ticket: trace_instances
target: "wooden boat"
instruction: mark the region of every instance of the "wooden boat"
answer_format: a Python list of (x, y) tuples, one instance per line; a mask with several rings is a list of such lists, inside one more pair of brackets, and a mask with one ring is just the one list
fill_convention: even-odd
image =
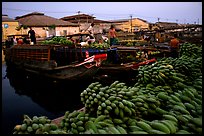
[(101, 79), (107, 78), (111, 78), (110, 81), (118, 80), (120, 79), (122, 81), (132, 81), (136, 80), (136, 77), (138, 73), (138, 70), (139, 66), (146, 65), (156, 62), (156, 60), (155, 58), (151, 58), (153, 59), (146, 60), (142, 62), (137, 63), (135, 62), (126, 63), (122, 64), (102, 64), (99, 68), (99, 69), (96, 74), (96, 76), (95, 78), (100, 80)]
[(25, 70), (26, 71), (32, 73), (37, 74), (40, 76), (42, 76), (57, 79), (70, 79), (68, 80), (84, 79), (92, 77), (97, 71), (98, 70), (100, 65), (103, 60), (106, 60), (107, 56), (107, 54), (106, 53), (100, 54), (96, 54), (86, 58), (85, 56), (80, 50), (76, 51), (76, 48), (58, 45), (52, 45), (54, 46), (48, 45), (16, 45), (6, 50), (5, 60), (8, 67), (10, 66)]

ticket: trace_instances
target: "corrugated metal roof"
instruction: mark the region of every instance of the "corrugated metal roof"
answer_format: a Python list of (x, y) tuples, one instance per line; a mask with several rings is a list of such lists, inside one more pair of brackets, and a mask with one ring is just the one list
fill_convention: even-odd
[[(117, 20), (109, 20), (109, 22), (117, 23), (121, 23), (130, 21), (131, 19), (119, 19)], [(131, 18), (133, 19), (131, 20), (137, 19), (147, 23), (150, 23), (146, 21), (146, 20), (138, 18)]]
[(168, 28), (169, 27), (174, 27), (178, 26), (178, 24), (173, 22), (156, 22), (155, 24), (160, 27)]
[(23, 25), (25, 25), (29, 27), (30, 26), (38, 27), (51, 26), (53, 25), (58, 26), (78, 26), (78, 24), (73, 23), (66, 21), (65, 21), (58, 19), (48, 16), (47, 16), (42, 13), (34, 12), (29, 14), (28, 14), (18, 17), (16, 17), (16, 21), (17, 20)]

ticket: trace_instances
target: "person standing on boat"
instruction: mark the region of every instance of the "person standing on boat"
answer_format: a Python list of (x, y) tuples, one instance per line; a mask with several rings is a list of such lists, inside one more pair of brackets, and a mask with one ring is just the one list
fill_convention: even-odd
[(172, 57), (174, 58), (178, 57), (179, 45), (180, 42), (177, 38), (177, 34), (174, 34), (173, 38), (171, 39), (169, 44), (171, 48)]
[(32, 43), (36, 44), (36, 41), (35, 32), (32, 28), (31, 26), (29, 31), (28, 32), (29, 37), (30, 35), (31, 43), (34, 42)]
[(90, 35), (86, 37), (86, 41), (89, 43), (94, 43), (95, 42), (94, 29), (95, 28), (93, 28), (95, 24), (93, 23), (91, 23), (91, 25), (87, 30), (90, 34)]
[(90, 26), (87, 30), (93, 38), (92, 39), (94, 38), (94, 28), (93, 28), (95, 24), (93, 23), (92, 22)]
[(115, 27), (114, 29), (114, 25), (111, 25), (110, 30), (109, 28), (109, 32), (110, 46), (111, 46), (115, 44), (116, 44), (116, 36), (117, 38)]

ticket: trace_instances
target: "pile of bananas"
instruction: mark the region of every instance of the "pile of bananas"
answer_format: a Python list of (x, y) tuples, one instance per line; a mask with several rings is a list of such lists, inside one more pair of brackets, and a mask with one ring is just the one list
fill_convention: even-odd
[[(140, 66), (138, 70), (137, 81), (133, 86), (127, 86), (125, 82), (116, 81), (109, 85), (104, 86), (99, 82), (93, 82), (80, 94), (81, 100), (85, 107), (85, 111), (80, 111), (66, 112), (59, 126), (52, 128), (51, 132), (46, 129), (41, 128), (42, 133), (49, 133), (53, 132), (71, 134), (202, 134), (202, 65), (201, 67), (202, 60), (199, 55), (194, 58), (184, 55), (179, 58), (165, 58), (151, 65)], [(20, 133), (15, 130), (23, 130), (24, 133), (26, 128), (18, 129), (22, 127), (16, 126), (14, 129), (16, 133)], [(30, 130), (25, 132), (37, 133)], [(41, 124), (49, 124), (49, 119), (47, 122)], [(189, 65), (193, 68), (188, 67)], [(178, 69), (182, 67), (183, 69)]]
[(156, 55), (162, 53), (159, 51), (152, 51), (147, 55)]
[(51, 123), (51, 120), (45, 116), (39, 116), (41, 117), (33, 116), (32, 120), (28, 115), (23, 115), (23, 121), (21, 125), (17, 125), (14, 127), (13, 134), (65, 134), (65, 132), (60, 129), (59, 128), (56, 124)]
[(64, 116), (61, 122), (60, 123), (60, 128), (64, 131), (69, 134), (79, 134), (83, 132), (85, 132), (85, 130), (84, 126), (87, 121), (89, 121), (89, 114), (88, 114), (83, 111), (74, 111), (70, 113), (69, 111), (66, 111)]
[(194, 44), (189, 43), (185, 43), (181, 45), (180, 48), (179, 52), (180, 56), (184, 56), (183, 55), (190, 57), (188, 58), (197, 58), (198, 56), (202, 56), (202, 46), (201, 46)]

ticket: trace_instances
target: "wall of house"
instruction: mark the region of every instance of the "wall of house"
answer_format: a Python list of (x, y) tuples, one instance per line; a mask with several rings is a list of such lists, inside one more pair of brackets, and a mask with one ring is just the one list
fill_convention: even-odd
[[(140, 30), (142, 30), (147, 29), (148, 31), (149, 27), (149, 23), (143, 22), (142, 20), (136, 19), (132, 19), (132, 30), (133, 32), (137, 30), (135, 29)], [(129, 19), (129, 21), (121, 23), (117, 23), (117, 27), (124, 31), (131, 32), (131, 22)]]
[[(33, 27), (31, 28), (35, 31), (36, 37), (40, 37), (38, 38), (42, 37), (45, 37), (46, 35), (46, 31), (42, 29), (44, 28), (42, 27)], [(20, 32), (22, 33), (20, 34), (28, 34), (28, 32), (30, 29), (29, 28), (25, 29), (21, 28)]]
[[(95, 34), (100, 33), (104, 32), (103, 31), (103, 29), (108, 30), (109, 29), (111, 24), (109, 23), (98, 23), (94, 25), (94, 32)], [(81, 23), (80, 26), (80, 30), (83, 31), (87, 30), (91, 24), (92, 23)]]
[[(79, 32), (79, 28), (77, 27), (56, 27), (55, 30), (51, 30), (47, 27), (33, 27), (31, 28), (35, 31), (37, 39), (38, 38), (43, 38), (47, 37), (51, 35), (55, 35), (53, 34), (63, 36), (64, 34), (64, 30), (66, 30), (68, 35), (69, 34), (77, 33)], [(28, 34), (28, 32), (30, 29), (28, 28), (24, 30), (23, 29), (21, 30), (23, 34)]]
[[(6, 40), (8, 35), (11, 35), (20, 34), (20, 31), (18, 31), (17, 32), (16, 27), (18, 27), (19, 23), (17, 22), (2, 22), (2, 41), (5, 41)], [(8, 24), (8, 28), (4, 28), (4, 24)]]
[[(43, 27), (33, 27), (31, 28), (35, 31), (37, 39), (38, 37), (40, 38), (44, 37), (42, 38), (46, 37), (46, 30), (43, 29)], [(28, 30), (29, 32), (29, 29)]]
[(63, 31), (66, 31), (67, 35), (77, 33), (79, 32), (79, 27), (75, 27), (69, 26), (71, 27), (57, 27), (56, 26), (55, 31), (61, 35), (61, 36), (65, 35), (65, 32)]

